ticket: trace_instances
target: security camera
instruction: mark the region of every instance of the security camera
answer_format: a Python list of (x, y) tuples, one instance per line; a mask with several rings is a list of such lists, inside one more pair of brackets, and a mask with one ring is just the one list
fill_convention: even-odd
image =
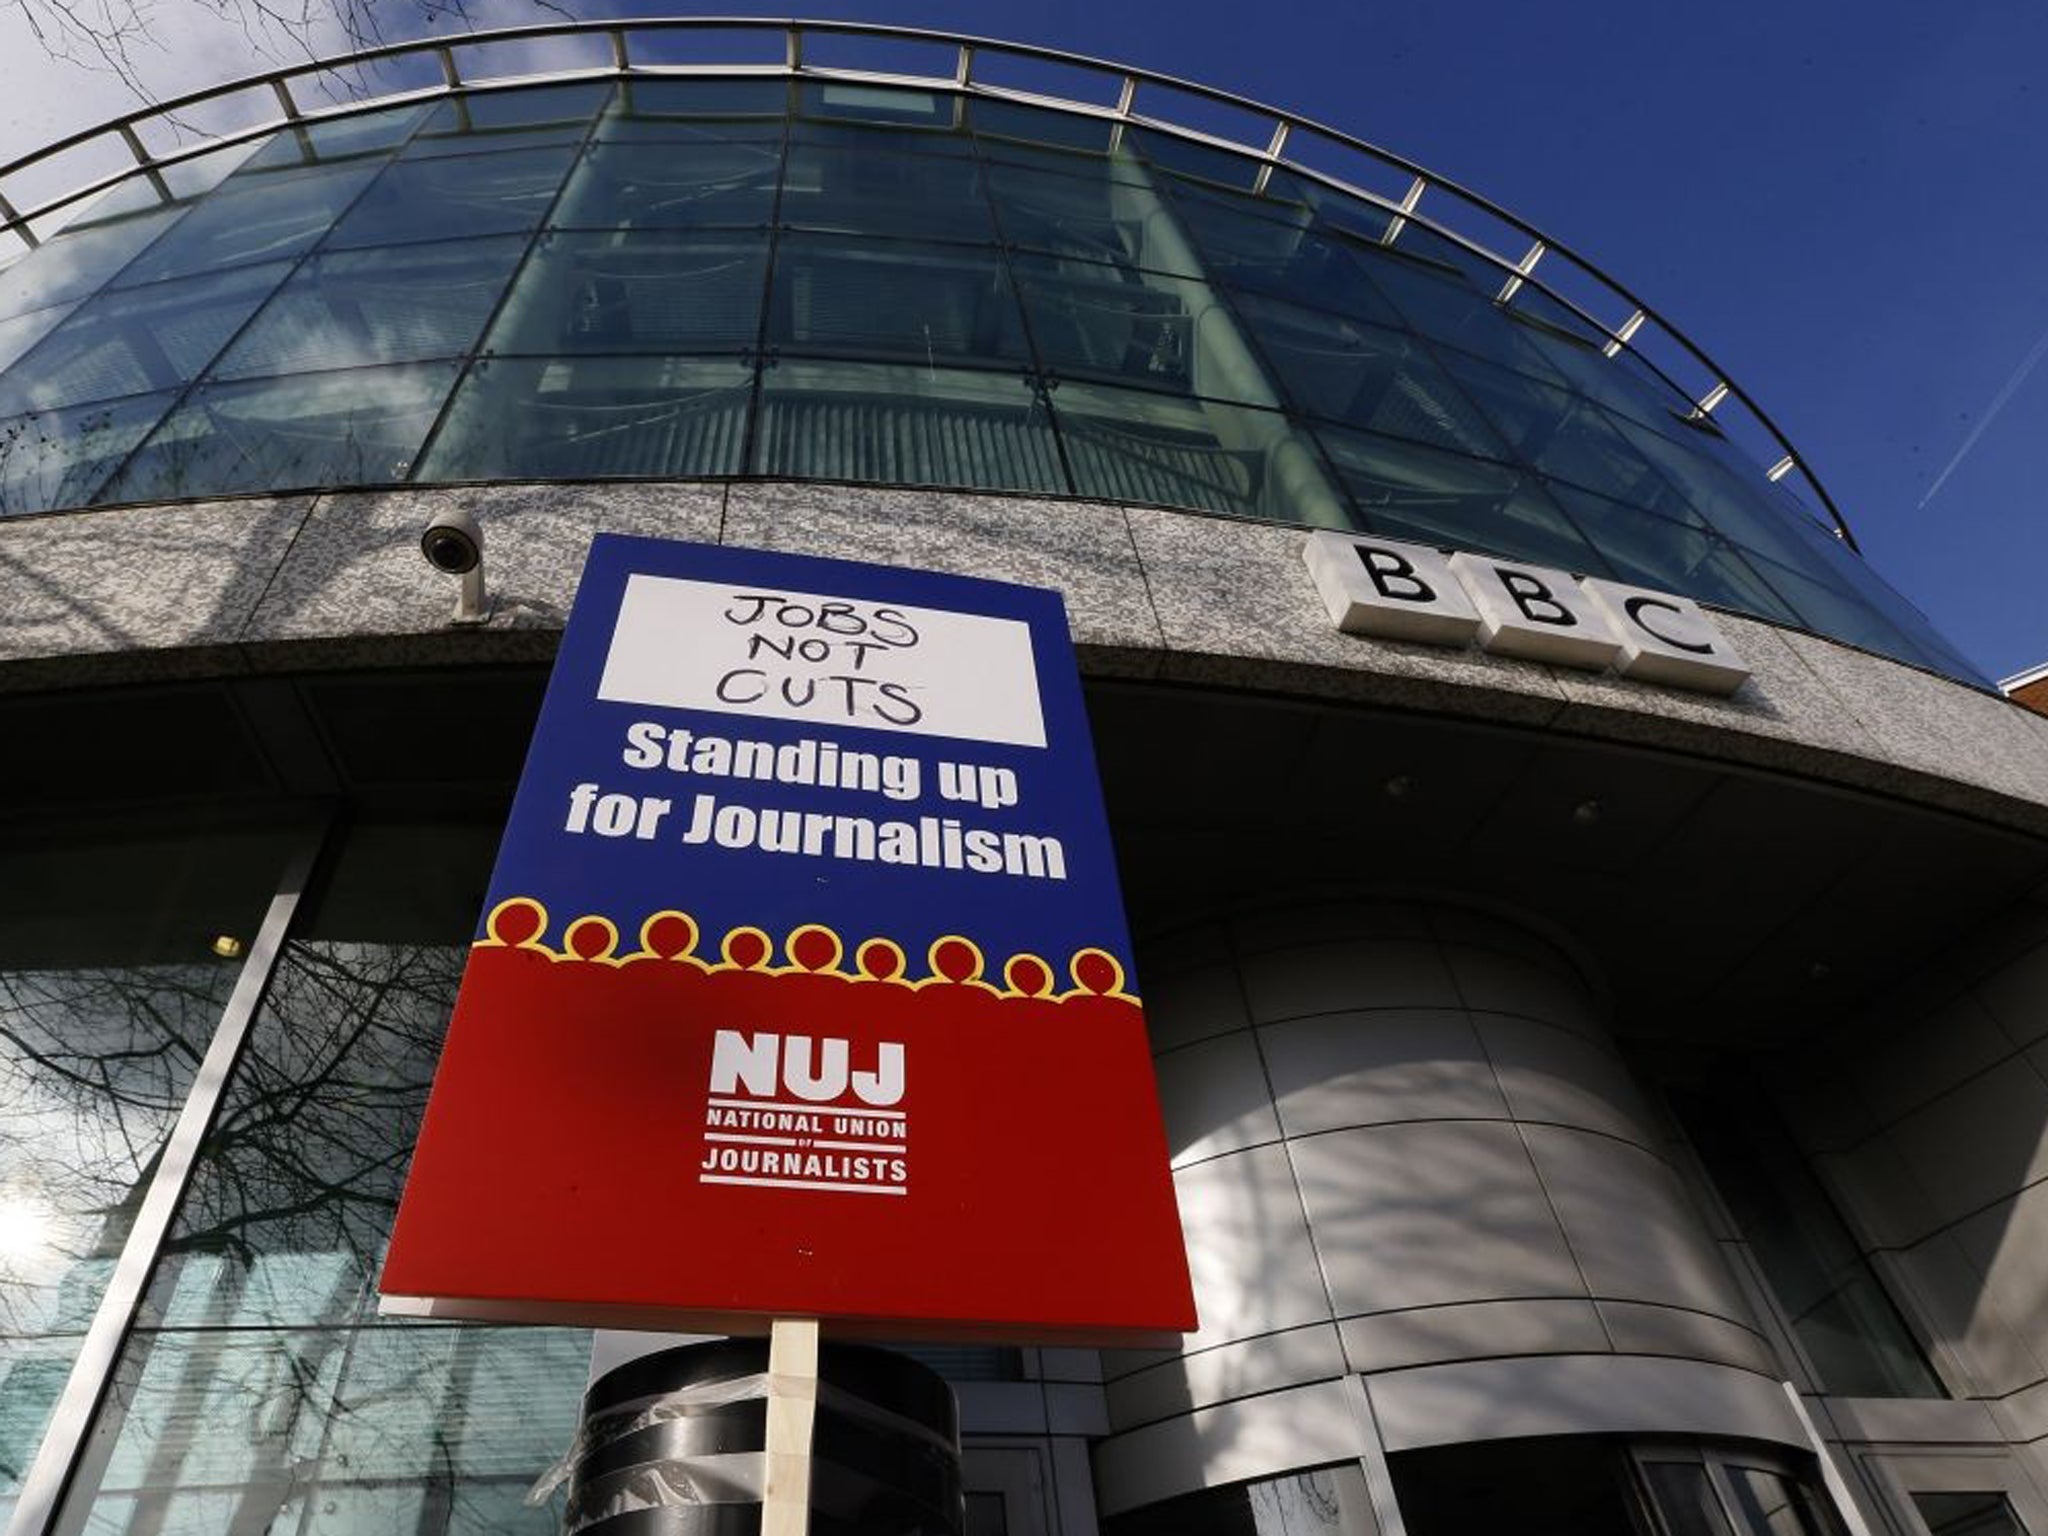
[(461, 586), (451, 622), (462, 624), (479, 624), (489, 619), (490, 605), (486, 599), (483, 568), (483, 536), (479, 523), (469, 511), (458, 507), (444, 510), (423, 533), (420, 547), (425, 560), (438, 571), (461, 578)]
[(421, 540), (422, 553), (431, 565), (446, 574), (463, 575), (481, 563), (483, 542), (481, 528), (472, 514), (462, 508), (449, 508), (424, 531)]

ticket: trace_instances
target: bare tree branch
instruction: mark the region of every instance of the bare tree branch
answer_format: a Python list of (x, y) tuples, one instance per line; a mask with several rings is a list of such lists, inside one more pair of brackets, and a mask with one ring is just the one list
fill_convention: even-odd
[[(0, 0), (0, 12), (16, 11), (48, 60), (61, 66), (115, 80), (140, 103), (154, 106), (161, 98), (151, 81), (169, 51), (161, 40), (190, 29), (195, 21), (223, 23), (242, 41), (252, 65), (274, 67), (305, 64), (415, 36), (476, 31), (480, 19), (469, 0)], [(509, 0), (508, 22), (548, 16), (569, 21), (574, 14), (557, 0)], [(322, 79), (322, 90), (360, 95), (367, 87), (361, 82)]]

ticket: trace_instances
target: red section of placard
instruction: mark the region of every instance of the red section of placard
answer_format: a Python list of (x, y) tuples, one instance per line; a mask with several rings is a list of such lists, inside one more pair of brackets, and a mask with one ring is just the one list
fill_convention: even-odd
[[(627, 946), (601, 918), (567, 925), (559, 952), (538, 946), (545, 919), (534, 902), (507, 901), (492, 915), (490, 938), (473, 951), (381, 1285), (387, 1294), (436, 1298), (441, 1312), (727, 1331), (778, 1315), (816, 1315), (897, 1335), (1158, 1343), (1195, 1324), (1140, 1007), (1108, 953), (984, 958), (967, 939), (943, 939), (913, 959), (885, 939), (848, 944), (820, 927), (780, 937), (740, 928), (708, 944), (683, 913), (651, 917)], [(724, 1092), (713, 1092), (719, 1032), (728, 1032)], [(800, 1085), (809, 1099), (788, 1086), (791, 1049)]]

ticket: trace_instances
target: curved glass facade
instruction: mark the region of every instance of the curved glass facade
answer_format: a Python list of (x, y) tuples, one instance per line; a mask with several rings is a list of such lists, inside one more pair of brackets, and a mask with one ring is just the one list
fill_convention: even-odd
[[(404, 1321), (378, 1316), (373, 1284), (465, 957), (470, 911), (496, 839), (494, 826), (359, 822), (339, 844), (321, 889), (275, 954), (260, 1008), (239, 1016), (230, 998), (278, 893), (297, 891), (283, 869), (322, 832), (281, 807), (257, 812), (45, 819), (33, 834), (7, 826), (0, 848), (0, 1069), (10, 1117), (0, 1143), (0, 1523), (10, 1516), (80, 1357), (107, 1373), (76, 1474), (51, 1531), (196, 1536), (227, 1531), (545, 1533), (560, 1529), (560, 1501), (525, 1504), (526, 1492), (572, 1436), (590, 1351), (589, 1332)], [(198, 1112), (209, 1127), (195, 1148), (174, 1148), (174, 1126)], [(235, 1031), (244, 1031), (226, 1074), (201, 1072)], [(153, 1228), (146, 1207), (173, 1190), (169, 1225)], [(94, 1358), (91, 1338), (117, 1323), (118, 1350)]]
[(680, 78), (567, 83), (440, 98), (279, 132), (209, 190), (167, 207), (120, 192), (0, 277), (0, 514), (336, 486), (541, 479), (759, 477), (958, 487), (1149, 504), (1308, 526), (1350, 528), (1617, 577), (1812, 631), (1981, 685), (1973, 667), (1659, 374), (1529, 286), (1502, 300), (1504, 272), (1423, 225), (1284, 169), (1144, 127), (969, 94), (811, 80)]

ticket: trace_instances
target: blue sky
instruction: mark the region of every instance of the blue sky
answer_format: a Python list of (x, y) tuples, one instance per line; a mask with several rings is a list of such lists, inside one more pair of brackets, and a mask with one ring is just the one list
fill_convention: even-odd
[[(1304, 114), (1403, 154), (1507, 206), (1603, 267), (1696, 340), (1773, 416), (1833, 493), (1873, 563), (1994, 677), (2048, 659), (2048, 334), (2048, 207), (2038, 167), (2048, 134), (2048, 6), (2025, 0), (1926, 6), (1890, 0), (1724, 0), (1709, 8), (1608, 0), (1389, 5), (1328, 0), (1067, 0), (1031, 5), (898, 0), (808, 0), (803, 13), (976, 32), (1096, 54), (1215, 85)], [(0, 107), (0, 142), (11, 153), (124, 107), (118, 91), (50, 66)], [(220, 50), (175, 37), (154, 65), (169, 90), (240, 70)], [(722, 14), (778, 14), (772, 7), (726, 3)], [(535, 15), (490, 0), (492, 18)], [(167, 2), (157, 15), (166, 27), (187, 25)], [(635, 1), (641, 14), (680, 8)]]
[(814, 12), (958, 27), (1097, 53), (1232, 89), (1389, 147), (1503, 204), (1604, 267), (1698, 341), (1775, 419), (1829, 487), (1874, 564), (1994, 677), (2048, 658), (2048, 362), (2029, 374), (1926, 506), (1919, 503), (2048, 327), (2048, 208), (2039, 169), (2048, 136), (2048, 7), (2035, 3), (1910, 4), (1727, 0), (1708, 7), (1581, 0), (1552, 5), (1189, 0), (1184, 5), (1059, 2), (1017, 8), (876, 0)]

